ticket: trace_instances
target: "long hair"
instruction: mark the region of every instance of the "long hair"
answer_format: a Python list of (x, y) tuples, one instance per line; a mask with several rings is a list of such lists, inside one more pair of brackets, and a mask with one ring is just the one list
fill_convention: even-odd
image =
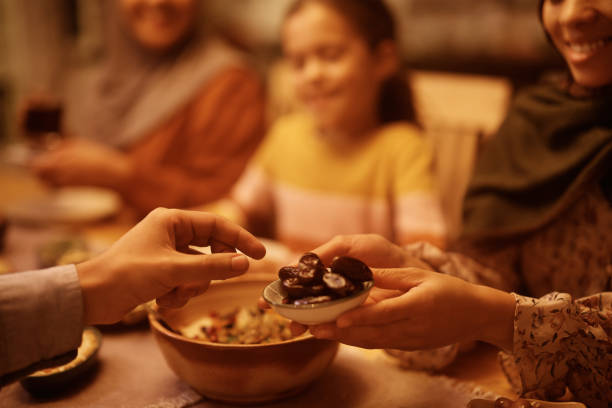
[[(297, 0), (288, 10), (285, 20), (296, 13), (306, 4), (310, 2), (318, 2), (329, 6), (337, 11), (346, 18), (360, 36), (365, 40), (372, 51), (383, 41), (390, 40), (397, 43), (395, 21), (390, 11), (382, 0)], [(405, 75), (401, 71), (384, 81), (379, 92), (378, 111), (379, 119), (383, 124), (397, 121), (409, 121), (417, 124), (411, 89)]]

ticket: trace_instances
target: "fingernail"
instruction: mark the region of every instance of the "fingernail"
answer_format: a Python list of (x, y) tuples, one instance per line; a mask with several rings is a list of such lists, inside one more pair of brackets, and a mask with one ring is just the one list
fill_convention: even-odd
[(246, 256), (239, 254), (237, 254), (232, 258), (231, 265), (232, 270), (237, 271), (242, 271), (247, 269), (249, 265), (249, 264), (248, 260)]
[(331, 329), (327, 328), (317, 327), (311, 327), (310, 330), (311, 334), (317, 338), (321, 338), (325, 339), (333, 337), (333, 333)]

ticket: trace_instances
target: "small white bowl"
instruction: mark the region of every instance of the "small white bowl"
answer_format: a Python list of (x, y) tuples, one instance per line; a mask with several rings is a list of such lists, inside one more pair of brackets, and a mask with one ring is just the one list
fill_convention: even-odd
[(287, 297), (287, 294), (281, 285), (281, 280), (276, 280), (265, 287), (263, 293), (263, 297), (268, 304), (279, 314), (293, 321), (306, 325), (313, 325), (332, 322), (343, 313), (360, 305), (365, 301), (373, 285), (373, 281), (365, 281), (363, 289), (346, 297), (321, 303), (301, 305), (287, 304), (283, 303), (283, 299)]

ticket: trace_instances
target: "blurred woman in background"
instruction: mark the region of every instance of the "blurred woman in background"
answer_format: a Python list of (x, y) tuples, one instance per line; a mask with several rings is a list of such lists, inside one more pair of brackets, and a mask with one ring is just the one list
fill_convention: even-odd
[(108, 3), (107, 55), (104, 63), (92, 70), (72, 72), (67, 75), (63, 131), (68, 137), (58, 147), (35, 158), (31, 167), (42, 180), (57, 186), (80, 185), (98, 186), (117, 190), (127, 204), (142, 214), (158, 206), (187, 207), (205, 203), (225, 195), (240, 174), (264, 133), (264, 97), (259, 77), (246, 65), (245, 58), (200, 24), (200, 0), (117, 0)]

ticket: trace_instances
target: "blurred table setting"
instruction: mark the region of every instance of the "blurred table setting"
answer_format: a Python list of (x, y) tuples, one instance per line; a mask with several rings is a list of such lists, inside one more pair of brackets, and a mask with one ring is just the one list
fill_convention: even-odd
[[(110, 192), (93, 190), (54, 191), (40, 184), (24, 167), (0, 162), (0, 216), (0, 224), (4, 218), (6, 223), (0, 260), (8, 273), (44, 267), (57, 263), (72, 263), (103, 250), (137, 222), (134, 216), (123, 210), (119, 199)], [(474, 398), (494, 399), (500, 396), (515, 397), (497, 362), (496, 349), (480, 343), (474, 349), (463, 354), (441, 373), (431, 374), (403, 369), (398, 361), (381, 350), (367, 350), (341, 345), (337, 355), (325, 373), (299, 394), (279, 401), (258, 405), (272, 407), (464, 407)], [(79, 377), (67, 388), (46, 396), (32, 395), (17, 382), (0, 389), (0, 408), (39, 407), (160, 407), (169, 408), (196, 407), (205, 408), (232, 406), (202, 397), (175, 375), (165, 362), (146, 321), (142, 320), (135, 324), (120, 324), (99, 327), (103, 338), (94, 369)], [(286, 257), (284, 249), (278, 244), (268, 241), (269, 256)], [(276, 272), (272, 270), (270, 280), (275, 279)], [(66, 257), (60, 260), (58, 253)]]

